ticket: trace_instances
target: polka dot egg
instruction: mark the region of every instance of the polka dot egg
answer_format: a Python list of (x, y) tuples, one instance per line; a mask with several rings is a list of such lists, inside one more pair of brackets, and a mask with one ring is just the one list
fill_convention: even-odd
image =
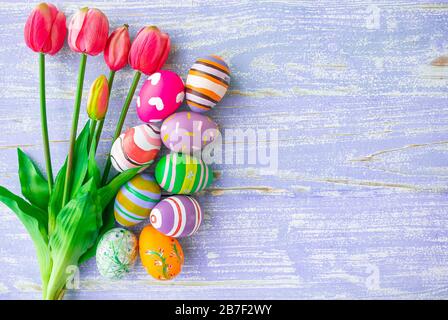
[(137, 100), (137, 113), (140, 119), (145, 122), (159, 122), (161, 121), (176, 111), (182, 103), (185, 95), (184, 90), (184, 84), (181, 78), (174, 72), (166, 70), (162, 70), (151, 75), (144, 83), (139, 93)]
[(184, 256), (183, 251), (177, 239), (165, 235), (159, 232), (150, 225), (147, 225), (141, 232), (139, 240), (139, 250), (142, 263), (148, 273), (153, 277), (159, 280), (169, 280), (180, 274), (184, 261)]
[(99, 271), (102, 276), (112, 279), (120, 279), (127, 273), (128, 273), (134, 264), (137, 256), (137, 250), (138, 242), (136, 236), (128, 230), (121, 228), (114, 228), (104, 234), (98, 244), (96, 254), (96, 262)]
[(161, 201), (155, 206), (150, 215), (150, 220), (153, 227), (164, 234), (171, 237), (183, 237), (192, 235), (197, 231), (203, 218), (203, 214), (199, 204), (194, 198), (187, 196), (171, 196)]
[(115, 169), (120, 172), (130, 169), (142, 166), (149, 166), (157, 156), (161, 147), (160, 131), (157, 126), (149, 124), (142, 124), (128, 129), (125, 133), (121, 134), (113, 144), (111, 151), (111, 162)]
[(160, 199), (161, 195), (161, 191), (159, 186), (151, 174), (142, 173), (137, 175), (121, 187), (115, 199), (114, 208), (114, 215), (116, 220), (120, 225), (128, 227), (136, 225), (146, 219), (149, 215), (152, 209)]

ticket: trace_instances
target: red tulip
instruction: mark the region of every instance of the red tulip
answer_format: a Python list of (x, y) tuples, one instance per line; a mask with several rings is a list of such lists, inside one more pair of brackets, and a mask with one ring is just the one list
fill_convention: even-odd
[(141, 29), (138, 33), (132, 44), (129, 55), (129, 63), (133, 69), (137, 70), (149, 75), (161, 69), (167, 58), (170, 50), (170, 39), (168, 34), (161, 32), (156, 26), (149, 26)]
[(113, 71), (117, 71), (121, 69), (126, 66), (131, 45), (128, 27), (126, 24), (112, 32), (112, 33), (109, 37), (104, 52), (104, 57), (105, 61), (109, 68)]
[(25, 41), (29, 48), (36, 52), (47, 53), (54, 56), (63, 46), (65, 37), (67, 32), (66, 23), (66, 19), (64, 13), (58, 10), (53, 4), (41, 3), (34, 8), (26, 22), (24, 31)]
[(83, 53), (93, 56), (96, 56), (104, 50), (108, 38), (109, 28), (109, 23), (107, 18), (102, 11), (95, 8), (90, 9), (86, 7), (79, 10), (71, 19), (68, 28), (69, 32), (68, 37), (68, 42), (71, 49), (76, 52)]

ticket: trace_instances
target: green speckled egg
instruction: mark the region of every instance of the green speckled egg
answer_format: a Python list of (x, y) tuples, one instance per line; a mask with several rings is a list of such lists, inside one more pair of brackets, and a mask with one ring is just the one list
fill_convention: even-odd
[(120, 279), (131, 269), (135, 262), (137, 255), (138, 240), (132, 232), (122, 228), (114, 228), (105, 233), (98, 244), (96, 254), (96, 259), (98, 270), (102, 276), (112, 279)]

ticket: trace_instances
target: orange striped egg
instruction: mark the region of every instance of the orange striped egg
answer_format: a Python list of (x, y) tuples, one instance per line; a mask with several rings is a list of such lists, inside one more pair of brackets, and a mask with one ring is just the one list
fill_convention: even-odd
[(150, 124), (142, 124), (129, 129), (124, 133), (120, 135), (114, 143), (111, 150), (111, 160), (112, 164), (117, 171), (121, 172), (132, 168), (149, 166), (157, 156), (160, 150), (161, 145), (160, 132), (159, 128), (157, 126)]
[(203, 113), (214, 107), (224, 96), (230, 84), (230, 71), (228, 66), (222, 58), (216, 55), (210, 55), (196, 60), (196, 61), (189, 71), (186, 82), (186, 101), (192, 111)]

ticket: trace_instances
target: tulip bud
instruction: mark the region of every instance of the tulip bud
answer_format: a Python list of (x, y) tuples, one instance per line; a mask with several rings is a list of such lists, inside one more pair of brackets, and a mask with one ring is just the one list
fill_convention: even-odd
[(66, 19), (64, 13), (58, 10), (53, 4), (41, 3), (35, 7), (28, 18), (25, 25), (24, 32), (25, 42), (29, 48), (36, 52), (47, 53), (54, 56), (63, 46), (65, 37), (67, 32), (66, 23)]
[(117, 71), (121, 69), (126, 66), (131, 45), (128, 27), (126, 24), (112, 32), (106, 44), (104, 52), (104, 57), (105, 61), (109, 68), (113, 71)]
[(83, 53), (93, 56), (96, 56), (104, 50), (108, 38), (109, 28), (109, 23), (107, 18), (102, 11), (95, 8), (90, 9), (88, 8), (81, 8), (71, 19), (68, 28), (68, 43), (71, 49), (76, 52)]
[(141, 29), (138, 33), (132, 44), (129, 55), (129, 63), (133, 69), (137, 70), (149, 75), (161, 69), (167, 58), (170, 50), (170, 39), (168, 34), (161, 32), (156, 26), (149, 26)]
[(92, 120), (102, 120), (105, 116), (108, 108), (109, 90), (108, 83), (107, 79), (105, 75), (100, 75), (92, 84), (89, 93), (87, 105), (87, 112), (89, 116)]

